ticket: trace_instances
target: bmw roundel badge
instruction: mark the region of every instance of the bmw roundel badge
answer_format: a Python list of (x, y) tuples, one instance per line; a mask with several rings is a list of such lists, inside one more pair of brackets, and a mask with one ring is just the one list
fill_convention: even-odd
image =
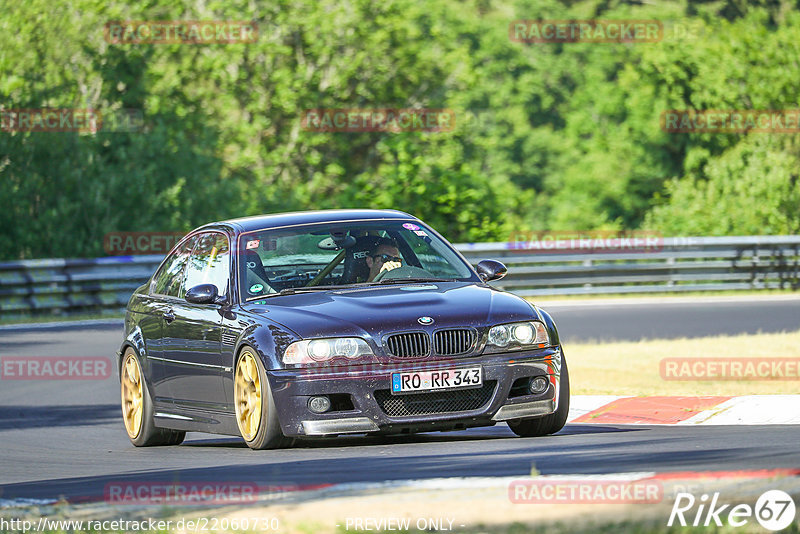
[(433, 324), (434, 320), (433, 318), (427, 316), (423, 316), (418, 318), (418, 322), (423, 325), (428, 325)]

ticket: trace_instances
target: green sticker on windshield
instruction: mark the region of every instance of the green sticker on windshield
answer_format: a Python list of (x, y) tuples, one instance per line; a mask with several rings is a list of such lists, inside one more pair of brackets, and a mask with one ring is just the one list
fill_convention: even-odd
[(261, 292), (264, 288), (265, 287), (261, 284), (253, 284), (249, 289), (250, 294), (255, 294)]

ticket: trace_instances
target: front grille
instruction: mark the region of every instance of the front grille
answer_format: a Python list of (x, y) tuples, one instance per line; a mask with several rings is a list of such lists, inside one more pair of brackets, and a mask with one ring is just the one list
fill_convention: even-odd
[(401, 358), (420, 358), (428, 355), (430, 347), (429, 338), (427, 334), (423, 332), (412, 332), (392, 335), (388, 337), (386, 343), (388, 352), (391, 356)]
[(475, 331), (468, 329), (451, 329), (437, 331), (434, 335), (434, 350), (436, 354), (447, 356), (459, 355), (467, 353), (471, 351), (476, 338)]
[(391, 417), (415, 416), (477, 410), (490, 401), (495, 389), (496, 381), (486, 381), (480, 388), (399, 395), (394, 395), (388, 390), (375, 390), (375, 399), (384, 413)]

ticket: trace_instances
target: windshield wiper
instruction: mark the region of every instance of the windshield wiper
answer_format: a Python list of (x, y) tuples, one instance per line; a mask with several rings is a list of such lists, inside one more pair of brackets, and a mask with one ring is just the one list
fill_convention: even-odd
[(335, 285), (326, 285), (308, 286), (304, 286), (293, 288), (289, 288), (285, 289), (280, 292), (282, 294), (289, 294), (297, 292), (308, 291), (322, 290), (333, 289), (342, 289), (351, 288), (359, 284), (337, 284)]
[(357, 287), (363, 287), (365, 284), (346, 284), (344, 285), (329, 285), (307, 286), (303, 286), (284, 289), (278, 292), (247, 298), (245, 302), (267, 298), (286, 295), (323, 290), (347, 289)]
[(245, 302), (248, 302), (272, 297), (324, 290), (354, 289), (379, 286), (380, 285), (387, 285), (409, 283), (424, 283), (447, 282), (458, 281), (454, 279), (438, 278), (427, 278), (417, 277), (415, 278), (406, 278), (386, 279), (376, 282), (367, 282), (350, 284), (328, 285), (323, 285), (306, 287), (304, 286), (284, 289), (278, 292), (247, 298)]
[(410, 283), (426, 283), (445, 282), (449, 282), (456, 281), (455, 279), (437, 278), (410, 277), (412, 278), (398, 278), (384, 279), (377, 282), (373, 282), (370, 284), (374, 285)]

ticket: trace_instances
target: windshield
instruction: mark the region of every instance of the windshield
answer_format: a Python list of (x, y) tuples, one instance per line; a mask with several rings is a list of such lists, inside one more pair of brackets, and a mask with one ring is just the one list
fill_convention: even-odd
[(243, 300), (253, 300), (274, 294), (305, 290), (310, 291), (328, 288), (426, 281), (479, 281), (468, 265), (452, 250), (451, 246), (418, 221), (401, 221), (365, 221), (308, 225), (277, 230), (269, 229), (246, 233), (240, 236), (240, 295)]

